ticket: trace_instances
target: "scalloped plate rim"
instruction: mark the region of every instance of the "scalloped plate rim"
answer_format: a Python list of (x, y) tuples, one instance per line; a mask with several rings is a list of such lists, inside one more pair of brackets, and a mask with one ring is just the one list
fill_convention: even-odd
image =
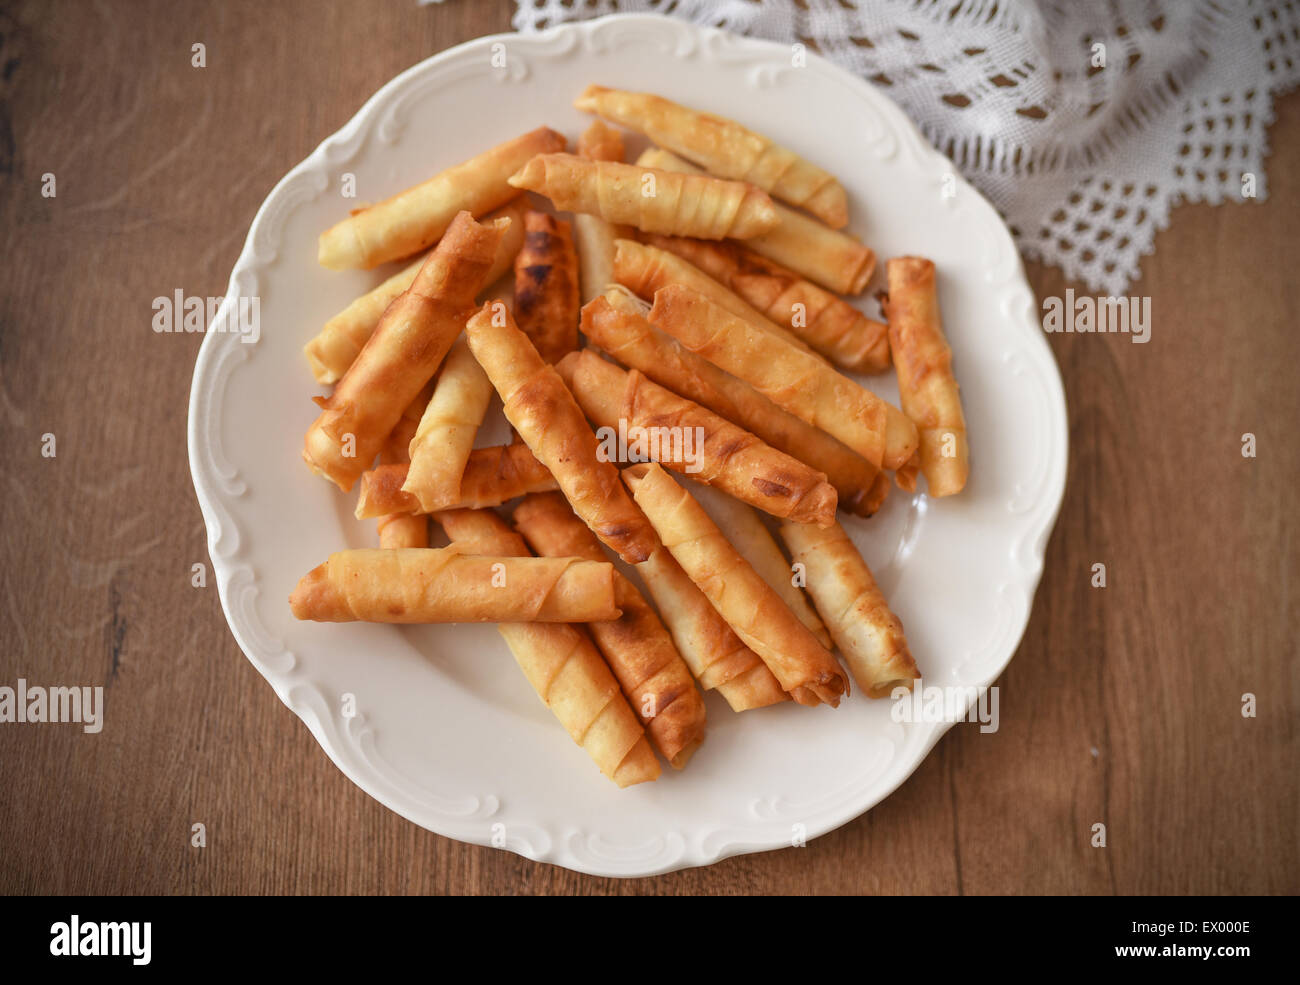
[[(295, 683), (292, 669), (287, 675), (276, 672), (254, 643), (231, 605), (227, 587), (236, 569), (212, 552), (216, 506), (221, 498), (199, 455), (200, 435), (197, 410), (210, 389), (208, 377), (217, 352), (219, 333), (207, 332), (200, 348), (191, 385), (187, 422), (188, 460), (205, 527), (222, 610), (237, 645), (282, 701), (302, 721), (337, 768), (366, 793), (406, 820), (446, 837), (487, 847), (491, 840), (458, 828), (457, 819), (418, 817), (380, 785), (358, 774), (315, 716), (295, 706), (290, 693)], [(407, 68), (373, 93), (344, 125), (320, 142), (310, 154), (277, 181), (257, 210), (228, 282), (233, 289), (240, 273), (257, 268), (255, 243), (270, 208), (292, 183), (318, 165), (330, 166), (325, 156), (331, 147), (346, 143), (390, 97), (432, 68), (498, 42), (524, 45), (546, 43), (563, 34), (590, 34), (615, 24), (674, 30), (682, 37), (722, 39), (737, 46), (781, 50), (781, 43), (741, 36), (715, 28), (697, 26), (657, 14), (615, 14), (555, 26), (535, 34), (501, 33), (482, 36), (445, 49)], [(1044, 565), (1046, 548), (1064, 500), (1068, 452), (1068, 413), (1062, 378), (1046, 339), (1040, 333), (1027, 339), (1052, 371), (1039, 379), (1049, 387), (1049, 402), (1058, 413), (1048, 423), (1049, 460), (1041, 499), (1024, 512), (1031, 520), (1041, 513), (1041, 520), (1027, 535), (1033, 565), (1024, 584), (1027, 605), (1020, 625), (1007, 643), (1007, 652), (987, 679), (992, 682), (1005, 671), (1023, 639)], [(564, 844), (573, 827), (550, 832), (551, 850), (542, 858), (508, 845), (507, 849), (528, 859), (596, 876), (636, 879), (711, 864), (736, 855), (779, 850), (790, 846), (788, 837), (774, 842), (756, 833), (753, 840), (734, 839), (712, 855), (684, 853), (657, 866), (630, 864), (625, 872), (585, 861), (568, 853)], [(809, 821), (807, 839), (815, 839), (861, 816), (896, 791), (917, 769), (954, 722), (926, 723), (924, 739), (911, 759), (895, 758), (858, 802), (846, 802)], [(924, 156), (951, 166), (951, 162), (925, 140), (915, 125), (893, 101), (859, 77), (812, 52), (807, 63), (832, 74), (887, 116)], [(957, 182), (982, 207), (992, 212), (1001, 235), (1011, 242), (1010, 234), (992, 206), (953, 169)], [(1012, 244), (1014, 268), (1010, 277), (1033, 295), (1025, 277), (1022, 260)], [(230, 301), (224, 300), (216, 320), (226, 317)], [(1044, 501), (1051, 504), (1047, 512), (1040, 512)]]

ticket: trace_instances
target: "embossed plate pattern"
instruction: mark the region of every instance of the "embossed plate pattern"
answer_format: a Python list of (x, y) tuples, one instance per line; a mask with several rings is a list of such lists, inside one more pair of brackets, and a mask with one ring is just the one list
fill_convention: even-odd
[[(276, 186), (258, 212), (231, 278), (228, 297), (260, 297), (261, 339), (253, 345), (222, 331), (232, 307), (224, 305), (197, 359), (189, 416), (190, 459), (223, 608), (241, 649), (347, 776), (392, 810), (440, 834), (603, 876), (648, 875), (811, 839), (859, 815), (889, 794), (915, 769), (948, 726), (891, 722), (888, 703), (852, 697), (837, 710), (784, 707), (736, 716), (710, 694), (710, 735), (688, 769), (622, 792), (603, 779), (538, 701), (491, 626), (417, 627), (298, 624), (285, 602), (298, 578), (336, 549), (374, 544), (373, 524), (354, 521), (352, 499), (309, 474), (300, 459), (301, 437), (314, 415), (314, 387), (299, 349), (327, 318), (384, 276), (383, 272), (330, 273), (316, 265), (316, 236), (357, 203), (339, 195), (343, 174), (355, 174), (359, 201), (377, 200), (543, 122), (575, 138), (587, 121), (569, 102), (589, 82), (653, 91), (736, 118), (809, 156), (842, 178), (853, 204), (852, 225), (884, 258), (909, 251), (933, 257), (940, 269), (941, 301), (969, 421), (974, 469), (965, 494), (940, 503), (896, 492), (871, 521), (845, 521), (901, 617), (928, 684), (987, 685), (1005, 669), (1023, 632), (1064, 485), (1067, 441), (1064, 394), (1011, 238), (993, 209), (932, 150), (895, 105), (864, 82), (812, 55), (796, 68), (787, 48), (651, 16), (615, 16), (534, 35), (486, 37), (441, 53), (395, 78)], [(892, 379), (868, 384), (896, 401)], [(345, 694), (355, 700), (356, 715), (344, 716)]]

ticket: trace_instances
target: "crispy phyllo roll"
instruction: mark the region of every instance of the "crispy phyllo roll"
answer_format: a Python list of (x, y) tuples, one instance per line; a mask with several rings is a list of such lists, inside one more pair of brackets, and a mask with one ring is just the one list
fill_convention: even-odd
[(380, 546), (384, 549), (427, 548), (429, 544), (427, 515), (418, 514), (390, 514), (377, 518), (376, 525)]
[(419, 501), (421, 513), (429, 513), (444, 507), (449, 496), (453, 502), (461, 500), (460, 485), (479, 427), (488, 408), (493, 391), (491, 383), (462, 338), (453, 345), (439, 373), (434, 390), (409, 446), (409, 468), (402, 489)]
[(578, 264), (569, 224), (540, 211), (529, 211), (524, 215), (525, 235), (524, 245), (515, 258), (514, 311), (518, 325), (530, 339), (544, 360), (553, 364), (578, 346), (579, 277)]
[(356, 549), (337, 552), (301, 579), (289, 600), (296, 618), (324, 622), (440, 623), (502, 621), (558, 622), (591, 622), (618, 618), (620, 613), (615, 603), (612, 564), (575, 558), (527, 558), (471, 555), (456, 547), (395, 550)]
[(842, 441), (874, 465), (892, 469), (906, 462), (918, 444), (917, 428), (904, 414), (852, 380), (834, 370), (823, 359), (785, 344), (687, 288), (671, 285), (657, 291), (648, 320), (681, 342), (684, 347), (751, 385), (775, 403)]
[(887, 265), (889, 290), (883, 301), (903, 409), (918, 427), (920, 435), (920, 470), (925, 476), (930, 496), (938, 497), (955, 494), (965, 487), (969, 471), (969, 447), (959, 388), (951, 368), (952, 355), (944, 334), (938, 305), (934, 263), (921, 257), (892, 258)]
[[(376, 523), (381, 548), (389, 549), (429, 547), (428, 517), (405, 512), (396, 512), (379, 516)], [(432, 393), (432, 384), (428, 384), (406, 409), (386, 441), (380, 453), (380, 462), (384, 464), (401, 464), (409, 461), (408, 447), (417, 430), (419, 421)]]
[[(498, 627), (514, 658), (543, 703), (551, 710), (575, 742), (584, 749), (604, 775), (620, 787), (656, 780), (661, 768), (638, 720), (620, 690), (618, 684), (585, 631), (580, 626), (548, 623), (506, 622)], [(523, 540), (490, 510), (459, 510), (439, 513), (436, 518), (452, 542), (464, 549), (518, 557), (529, 555)]]
[(825, 648), (831, 648), (832, 640), (825, 626), (802, 589), (796, 584), (793, 569), (768, 528), (750, 506), (707, 486), (693, 485), (688, 489), (705, 509), (726, 538), (812, 633)]
[(771, 320), (722, 283), (677, 254), (661, 248), (626, 239), (615, 241), (614, 275), (617, 282), (639, 297), (651, 298), (660, 287), (675, 285), (687, 287), (708, 298), (715, 304), (755, 326), (776, 335), (792, 345), (810, 351), (803, 341)]
[(607, 125), (600, 120), (594, 120), (580, 136), (576, 148), (578, 155), (589, 160), (623, 162), (625, 154), (625, 145), (621, 131)]
[(549, 197), (557, 209), (598, 215), (612, 223), (630, 224), (644, 231), (711, 239), (747, 238), (769, 230), (779, 221), (770, 198), (761, 190), (749, 184), (705, 176), (665, 171), (612, 161), (593, 161), (565, 153), (547, 153), (534, 156), (510, 181), (512, 185)]
[(380, 463), (409, 463), (409, 446), (418, 429), (419, 423), (432, 396), (434, 385), (431, 379), (407, 406), (380, 450)]
[(791, 333), (834, 364), (852, 372), (881, 373), (890, 367), (888, 329), (884, 323), (869, 318), (844, 300), (737, 242), (712, 242), (685, 238), (652, 236), (647, 243), (676, 255), (722, 284), (777, 325)]
[(741, 712), (789, 700), (789, 696), (760, 657), (744, 644), (664, 546), (660, 545), (646, 561), (636, 566), (636, 571), (650, 594), (682, 657), (704, 691), (716, 689), (734, 711)]
[(837, 496), (825, 475), (763, 442), (760, 438), (694, 402), (652, 382), (637, 370), (625, 371), (588, 349), (568, 355), (557, 368), (588, 418), (599, 426), (607, 449), (626, 435), (628, 461), (658, 461), (668, 468), (714, 486), (773, 515), (823, 525), (833, 522)]
[[(613, 248), (614, 240), (628, 233), (598, 216), (576, 212), (573, 217), (573, 230), (580, 268), (581, 302), (585, 303), (601, 293), (612, 282)], [(621, 133), (596, 119), (579, 138), (577, 147), (578, 155), (589, 160), (623, 162), (625, 151)]]
[[(531, 493), (552, 491), (559, 488), (549, 470), (539, 462), (523, 441), (506, 445), (472, 449), (460, 480), (458, 494), (449, 488), (436, 498), (434, 510), (479, 509), (498, 506), (512, 499)], [(396, 513), (419, 513), (422, 505), (415, 497), (403, 491), (408, 469), (406, 464), (384, 464), (362, 474), (357, 506), (355, 512), (358, 520)]]
[[(747, 240), (746, 245), (761, 255), (793, 270), (819, 285), (841, 294), (859, 294), (865, 287), (875, 269), (875, 253), (856, 238), (802, 213), (774, 203), (780, 221), (773, 229)], [(636, 163), (643, 166), (690, 173), (702, 173), (694, 165), (660, 148), (650, 148), (641, 154)]]
[(616, 288), (582, 309), (582, 330), (589, 340), (629, 367), (633, 367), (665, 387), (742, 426), (772, 446), (825, 474), (838, 493), (838, 506), (859, 515), (870, 516), (879, 507), (889, 488), (878, 468), (834, 438), (774, 404), (748, 384), (728, 374), (689, 350), (647, 321), (637, 299)]
[(895, 480), (899, 487), (907, 492), (915, 492), (917, 487), (917, 477), (920, 471), (920, 446), (917, 450), (905, 464), (895, 471)]
[(616, 466), (599, 458), (597, 440), (575, 400), (553, 367), (545, 363), (525, 334), (517, 326), (503, 302), (488, 303), (466, 323), (467, 342), (503, 400), (505, 415), (538, 459), (549, 470), (573, 508), (599, 538), (628, 563), (638, 563), (648, 557), (655, 544), (654, 531), (622, 487)]
[[(631, 582), (615, 570), (615, 600), (622, 613), (619, 619), (589, 624), (588, 629), (659, 752), (676, 769), (681, 769), (704, 739), (706, 724), (705, 706), (689, 670), (657, 615)], [(602, 546), (559, 492), (530, 496), (514, 510), (514, 524), (534, 551), (543, 556), (573, 556), (599, 561), (607, 560)]]
[(468, 212), (461, 212), (421, 269), (411, 287), (388, 307), (375, 333), (329, 397), (317, 399), (323, 410), (306, 434), (303, 456), (311, 468), (348, 492), (362, 471), (369, 467), (404, 411), (436, 371), (464, 323), (465, 315), (491, 266), (501, 238), (510, 221), (504, 217), (487, 226), (475, 222)]
[(837, 523), (825, 529), (784, 522), (780, 531), (795, 561), (804, 564), (808, 590), (860, 688), (871, 697), (887, 697), (896, 686), (910, 687), (920, 676), (905, 639), (902, 623), (888, 606), (867, 565), (845, 531)]
[[(419, 270), (427, 258), (427, 253), (351, 303), (348, 307), (325, 323), (322, 329), (303, 349), (316, 381), (322, 384), (336, 383), (347, 370), (373, 333), (387, 307), (400, 295), (410, 288)], [(491, 285), (510, 269), (523, 242), (524, 232), (522, 219), (525, 208), (525, 196), (521, 196), (485, 217), (484, 225), (502, 217), (512, 219), (499, 242), (496, 258), (484, 279), (484, 285)]]
[(488, 150), (382, 202), (357, 211), (320, 236), (318, 258), (321, 265), (331, 269), (370, 268), (389, 261), (405, 258), (428, 248), (441, 238), (459, 212), (464, 211), (480, 217), (513, 199), (518, 193), (506, 180), (535, 155), (565, 149), (565, 137), (545, 126)]
[(308, 342), (303, 350), (316, 380), (323, 385), (337, 382), (353, 362), (373, 333), (388, 306), (411, 287), (418, 272), (428, 258), (426, 253), (351, 303), (342, 311), (327, 321), (319, 333)]
[(730, 119), (694, 110), (652, 94), (631, 92), (590, 85), (574, 105), (643, 134), (661, 146), (683, 156), (721, 177), (751, 182), (781, 200), (808, 210), (835, 229), (845, 226), (848, 220), (847, 196), (840, 182), (827, 172), (784, 147)]
[(848, 680), (834, 658), (719, 531), (702, 507), (655, 462), (631, 466), (622, 474), (635, 499), (654, 526), (660, 540), (745, 644), (758, 654), (792, 698), (802, 704), (815, 705), (822, 702), (835, 706), (848, 690)]

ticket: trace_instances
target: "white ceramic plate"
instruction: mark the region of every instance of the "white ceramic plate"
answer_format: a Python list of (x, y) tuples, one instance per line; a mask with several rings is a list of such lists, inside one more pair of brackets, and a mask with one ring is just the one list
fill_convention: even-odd
[[(840, 176), (852, 202), (851, 226), (884, 258), (912, 251), (938, 264), (942, 310), (962, 387), (972, 449), (971, 483), (961, 496), (934, 502), (893, 491), (883, 511), (870, 521), (844, 520), (900, 616), (927, 684), (988, 686), (1005, 669), (1023, 633), (1065, 481), (1067, 433), (1063, 390), (1011, 237), (995, 212), (922, 137), (896, 106), (865, 82), (813, 55), (795, 68), (788, 48), (652, 16), (615, 16), (525, 36), (491, 36), (442, 52), (393, 79), (276, 186), (257, 213), (227, 295), (260, 298), (261, 339), (248, 345), (234, 335), (211, 330), (197, 359), (189, 417), (190, 458), (223, 608), (242, 650), (345, 774), (390, 809), (442, 835), (605, 876), (643, 876), (808, 840), (851, 820), (890, 794), (918, 765), (948, 726), (891, 722), (888, 702), (852, 697), (837, 710), (789, 706), (735, 715), (714, 695), (708, 696), (709, 736), (687, 770), (623, 791), (606, 781), (537, 699), (493, 626), (400, 627), (298, 623), (286, 603), (298, 578), (338, 548), (374, 545), (374, 524), (353, 519), (354, 500), (308, 472), (300, 457), (303, 433), (314, 417), (314, 386), (300, 349), (324, 321), (386, 273), (329, 273), (316, 264), (316, 237), (357, 203), (339, 194), (344, 173), (356, 175), (357, 201), (378, 200), (543, 122), (575, 138), (589, 121), (569, 103), (589, 82), (655, 92), (750, 124)], [(892, 378), (873, 378), (868, 384), (896, 402)], [(345, 718), (343, 695), (354, 695), (357, 714)]]

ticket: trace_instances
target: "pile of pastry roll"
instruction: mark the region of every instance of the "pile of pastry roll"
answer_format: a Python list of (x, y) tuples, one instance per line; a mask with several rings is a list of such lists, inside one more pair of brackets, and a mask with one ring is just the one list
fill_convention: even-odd
[[(335, 386), (305, 438), (304, 460), (346, 493), (360, 481), (357, 517), (377, 520), (381, 549), (338, 551), (300, 581), (289, 602), (298, 619), (400, 623), (494, 621), (539, 696), (605, 775), (621, 787), (658, 778), (656, 751), (681, 769), (705, 737), (702, 690), (716, 689), (737, 713), (782, 702), (837, 705), (850, 688), (834, 646), (866, 695), (879, 698), (919, 677), (902, 629), (835, 513), (871, 516), (894, 481), (912, 491), (921, 472), (933, 497), (960, 492), (969, 470), (964, 421), (937, 306), (934, 265), (915, 256), (889, 260), (881, 324), (838, 296), (862, 292), (875, 269), (874, 253), (846, 232), (846, 192), (832, 175), (740, 124), (649, 95), (592, 86), (575, 105), (656, 143), (635, 164), (625, 163), (622, 134), (597, 119), (569, 154), (563, 136), (545, 127), (501, 144), (379, 204), (357, 211), (320, 236), (319, 262), (330, 269), (371, 268), (432, 249), (330, 320), (304, 350), (318, 382)], [(681, 443), (659, 442), (660, 461), (608, 462), (594, 428), (685, 428), (705, 438), (688, 462)], [(473, 447), (495, 391), (519, 440), (498, 447)], [(839, 371), (882, 373), (892, 364), (899, 380), (901, 411)], [(631, 566), (654, 605), (609, 560), (606, 547)], [(530, 208), (527, 191), (543, 197), (573, 224)], [(513, 304), (491, 290), (513, 268)], [(776, 518), (788, 559), (755, 510)], [(430, 548), (430, 518), (444, 531), (450, 546)], [(496, 508), (516, 499), (509, 522)], [(689, 490), (671, 472), (698, 480)]]

